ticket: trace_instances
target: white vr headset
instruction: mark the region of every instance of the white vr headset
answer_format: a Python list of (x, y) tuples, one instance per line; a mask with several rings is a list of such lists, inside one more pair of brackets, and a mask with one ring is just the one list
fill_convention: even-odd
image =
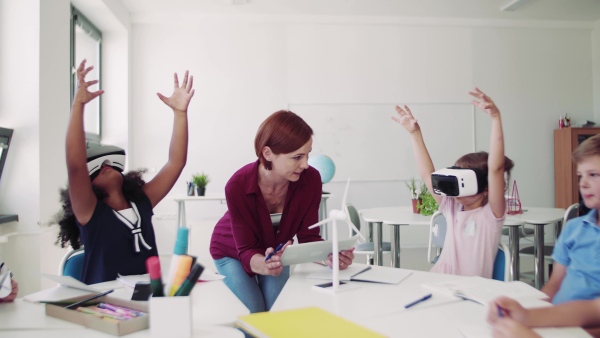
[(475, 169), (455, 167), (453, 166), (436, 171), (431, 174), (433, 192), (438, 195), (450, 196), (453, 197), (472, 196), (480, 193), (484, 191), (487, 185), (487, 175), (482, 169), (473, 168)]
[(125, 160), (125, 153), (124, 149), (114, 146), (101, 146), (87, 149), (87, 164), (88, 170), (90, 177), (95, 177), (102, 165), (105, 164), (110, 166), (121, 172), (125, 171), (124, 170)]

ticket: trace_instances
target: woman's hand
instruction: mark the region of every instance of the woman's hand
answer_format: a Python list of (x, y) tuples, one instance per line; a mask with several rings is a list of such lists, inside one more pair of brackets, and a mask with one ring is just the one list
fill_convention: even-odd
[(167, 97), (160, 93), (157, 93), (158, 97), (168, 106), (176, 112), (186, 113), (191, 99), (196, 91), (193, 88), (193, 76), (189, 76), (189, 82), (188, 79), (189, 72), (186, 70), (183, 82), (180, 87), (179, 84), (177, 73), (174, 74), (174, 90), (171, 96)]
[(292, 244), (292, 242), (290, 239), (280, 250), (274, 253), (275, 249), (271, 247), (266, 250), (265, 255), (265, 259), (269, 254), (273, 253), (269, 259), (265, 261), (266, 275), (270, 275), (277, 276), (281, 273), (284, 267), (281, 262), (281, 257), (283, 253), (288, 246)]
[(18, 283), (13, 279), (11, 279), (11, 285), (12, 289), (11, 293), (7, 296), (3, 298), (0, 298), (0, 302), (11, 302), (15, 300), (17, 296), (18, 292)]
[(404, 109), (397, 105), (395, 107), (398, 117), (392, 116), (393, 120), (399, 123), (410, 133), (421, 130), (419, 125), (418, 121), (412, 114), (409, 108), (405, 104)]
[(469, 92), (470, 95), (474, 97), (479, 100), (472, 100), (471, 103), (485, 111), (489, 115), (493, 118), (499, 116), (500, 113), (497, 107), (490, 97), (483, 93), (479, 88), (475, 87), (474, 92)]
[(86, 104), (98, 96), (104, 93), (103, 89), (94, 92), (90, 92), (87, 88), (98, 83), (98, 80), (94, 80), (86, 82), (84, 77), (93, 69), (93, 65), (85, 69), (86, 60), (84, 59), (79, 66), (77, 70), (77, 75), (78, 85), (73, 102), (74, 104), (77, 103), (84, 105)]
[[(343, 270), (347, 268), (351, 265), (354, 258), (354, 253), (352, 252), (356, 249), (354, 248), (349, 249), (351, 250), (343, 250), (339, 252), (339, 270)], [(329, 254), (328, 259), (325, 263), (331, 268), (333, 268), (333, 254)]]

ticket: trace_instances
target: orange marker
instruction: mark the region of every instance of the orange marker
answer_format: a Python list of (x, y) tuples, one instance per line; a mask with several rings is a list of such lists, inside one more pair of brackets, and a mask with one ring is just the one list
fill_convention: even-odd
[(172, 283), (171, 289), (168, 295), (173, 297), (174, 295), (182, 284), (187, 276), (189, 275), (193, 260), (191, 256), (184, 255), (180, 258), (178, 266), (174, 277)]

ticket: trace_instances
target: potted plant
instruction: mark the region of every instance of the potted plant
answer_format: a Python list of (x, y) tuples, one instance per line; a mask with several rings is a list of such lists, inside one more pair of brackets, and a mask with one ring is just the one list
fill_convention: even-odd
[(413, 213), (419, 213), (417, 206), (418, 206), (421, 200), (423, 194), (427, 192), (427, 188), (424, 182), (416, 180), (413, 176), (407, 181), (405, 183), (411, 194)]
[(420, 214), (425, 216), (429, 216), (436, 212), (438, 210), (439, 206), (432, 194), (428, 192), (430, 191), (425, 190), (425, 192), (421, 194), (421, 198), (418, 203), (417, 208), (418, 209)]
[(192, 180), (193, 182), (196, 187), (198, 196), (204, 196), (207, 184), (210, 182), (210, 177), (206, 174), (203, 171), (201, 174), (195, 173), (197, 174), (192, 175)]

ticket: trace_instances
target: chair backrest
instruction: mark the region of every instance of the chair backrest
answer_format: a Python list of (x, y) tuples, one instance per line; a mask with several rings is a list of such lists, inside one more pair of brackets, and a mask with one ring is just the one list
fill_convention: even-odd
[(579, 216), (579, 203), (576, 203), (568, 207), (565, 213), (563, 220), (563, 225), (565, 225), (567, 221), (568, 221)]
[(447, 226), (447, 222), (445, 217), (438, 209), (432, 216), (430, 224), (429, 238), (428, 251), (428, 261), (432, 262), (431, 253), (432, 245), (436, 248), (443, 248), (444, 243), (446, 235)]
[(76, 250), (71, 250), (67, 252), (61, 261), (59, 267), (58, 275), (70, 276), (78, 280), (81, 280), (84, 258), (84, 248), (82, 247)]
[[(356, 208), (353, 204), (349, 203), (346, 203), (347, 211), (349, 217), (351, 221), (359, 231), (361, 227), (360, 221), (360, 217), (358, 212)], [(356, 233), (349, 225), (349, 232), (352, 236), (356, 235)]]
[(510, 266), (511, 260), (510, 251), (506, 244), (500, 243), (494, 262), (492, 278), (493, 279), (501, 281), (511, 281), (512, 279), (510, 273)]

